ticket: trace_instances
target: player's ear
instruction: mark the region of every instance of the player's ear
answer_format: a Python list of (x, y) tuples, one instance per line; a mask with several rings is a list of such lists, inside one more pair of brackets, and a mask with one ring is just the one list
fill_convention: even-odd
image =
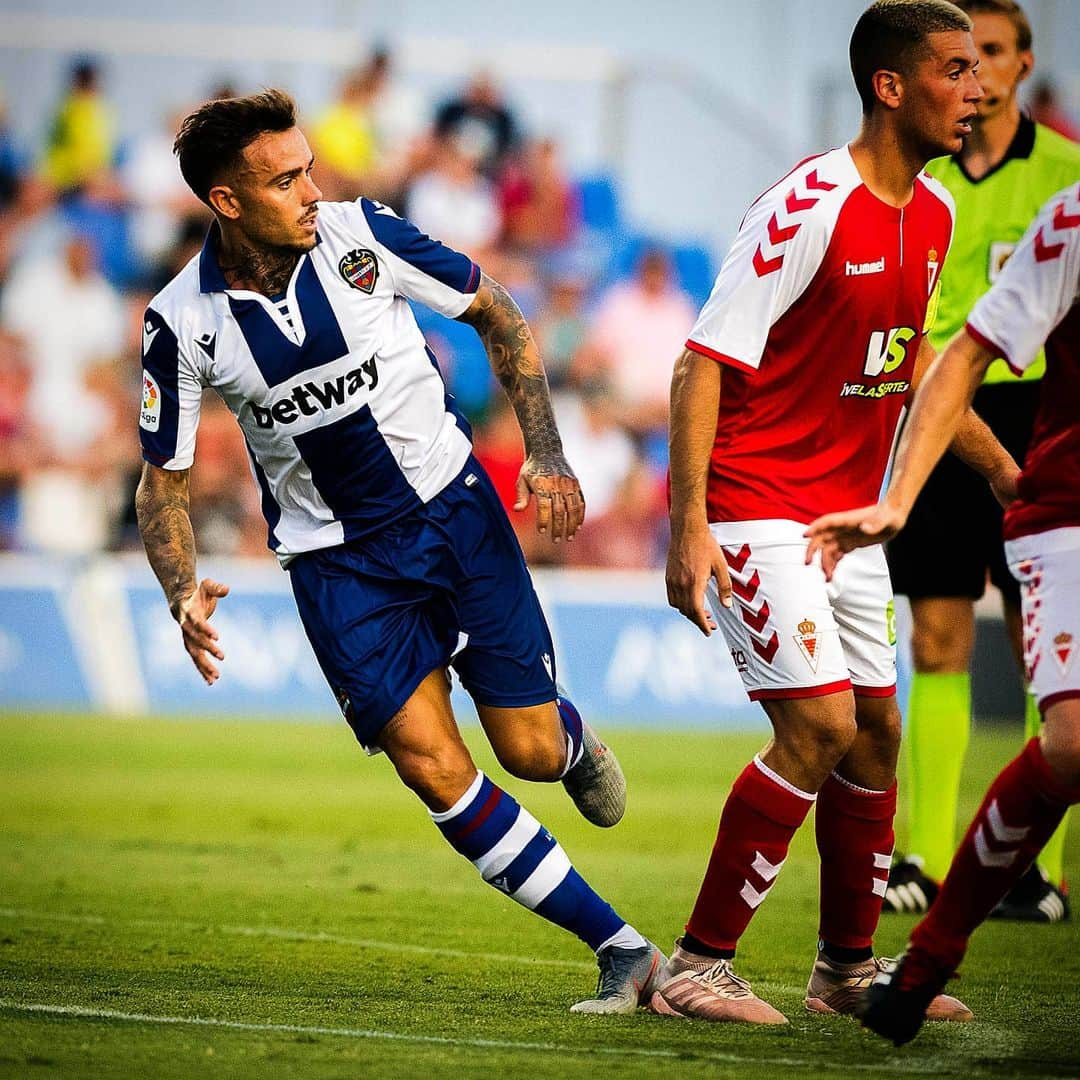
[(882, 69), (875, 72), (872, 77), (872, 85), (878, 101), (887, 109), (894, 110), (900, 106), (903, 95), (903, 87), (902, 76), (897, 72)]
[(1025, 81), (1031, 73), (1034, 67), (1034, 56), (1031, 48), (1020, 52), (1020, 61), (1021, 65), (1019, 74), (1017, 79), (1017, 83)]
[(217, 185), (210, 189), (207, 198), (213, 210), (224, 217), (234, 221), (240, 214), (240, 206), (238, 198), (232, 188), (226, 185)]

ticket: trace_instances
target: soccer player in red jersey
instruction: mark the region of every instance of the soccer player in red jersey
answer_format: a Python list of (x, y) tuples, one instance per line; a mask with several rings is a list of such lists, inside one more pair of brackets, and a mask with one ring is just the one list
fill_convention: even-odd
[(809, 553), (819, 551), (827, 573), (835, 569), (843, 553), (888, 539), (904, 526), (912, 505), (994, 358), (1003, 356), (1018, 376), (1034, 362), (1045, 339), (1047, 364), (1032, 441), (1018, 485), (1018, 497), (1007, 508), (1004, 526), (1006, 559), (1021, 588), (1025, 667), (1044, 720), (1041, 732), (992, 783), (952, 863), (938, 898), (916, 929), (900, 966), (876, 980), (860, 1009), (864, 1024), (900, 1045), (914, 1037), (926, 1016), (928, 1005), (959, 966), (972, 933), (1031, 864), (1070, 806), (1080, 801), (1080, 529), (1080, 183), (1053, 196), (1035, 220), (994, 286), (978, 303), (917, 394), (886, 496), (880, 504), (825, 516), (811, 524)]
[[(667, 566), (668, 601), (707, 634), (721, 628), (750, 698), (762, 702), (775, 736), (738, 777), (724, 807), (703, 885), (652, 1007), (663, 1014), (765, 1023), (785, 1022), (730, 967), (739, 939), (781, 870), (792, 836), (814, 804), (821, 866), (819, 944), (804, 1003), (814, 1013), (850, 1013), (880, 967), (871, 950), (892, 855), (900, 717), (895, 700), (895, 642), (890, 581), (881, 546), (857, 552), (828, 583), (819, 563), (805, 563), (805, 525), (828, 509), (877, 498), (903, 406), (933, 355), (924, 339), (953, 226), (952, 199), (923, 169), (930, 158), (959, 150), (982, 94), (974, 72), (977, 60), (969, 18), (946, 0), (877, 0), (858, 20), (850, 44), (852, 70), (863, 107), (862, 128), (851, 144), (804, 161), (750, 207), (674, 373), (671, 418), (671, 542)], [(953, 447), (974, 467), (1008, 491), (1016, 468), (973, 413), (968, 413)], [(934, 1004), (935, 1017), (964, 1021), (972, 1015), (959, 1001), (942, 996)]]

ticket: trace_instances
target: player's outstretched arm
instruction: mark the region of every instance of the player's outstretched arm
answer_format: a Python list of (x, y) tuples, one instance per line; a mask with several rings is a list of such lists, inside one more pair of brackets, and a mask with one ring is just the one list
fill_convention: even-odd
[(170, 610), (180, 626), (185, 647), (203, 679), (210, 685), (219, 678), (219, 671), (210, 658), (225, 659), (218, 642), (218, 634), (208, 621), (219, 599), (228, 594), (228, 586), (206, 579), (196, 585), (195, 570), (196, 561), (194, 537), (189, 515), (189, 470), (167, 470), (145, 463), (136, 495), (136, 509), (139, 529), (150, 564), (164, 591)]
[(676, 363), (672, 379), (670, 434), (671, 537), (666, 568), (666, 584), (669, 604), (691, 621), (707, 636), (717, 627), (704, 601), (710, 577), (716, 580), (721, 602), (726, 608), (732, 606), (730, 575), (721, 549), (709, 530), (705, 498), (709, 461), (716, 434), (716, 420), (719, 409), (722, 367), (715, 361), (686, 348)]
[(474, 327), (481, 338), (493, 369), (514, 408), (524, 440), (526, 457), (519, 475), (515, 511), (526, 508), (531, 493), (537, 497), (537, 528), (540, 533), (550, 532), (553, 541), (570, 540), (584, 520), (585, 506), (579, 483), (565, 457), (554, 417), (546, 375), (540, 355), (530, 330), (518, 306), (503, 287), (485, 274), (481, 278), (475, 299), (459, 319)]

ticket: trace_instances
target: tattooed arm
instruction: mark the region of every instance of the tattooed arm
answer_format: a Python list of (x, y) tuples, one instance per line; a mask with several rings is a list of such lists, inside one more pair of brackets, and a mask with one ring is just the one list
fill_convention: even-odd
[(537, 528), (542, 534), (550, 529), (553, 540), (571, 539), (583, 521), (585, 508), (580, 486), (564, 455), (552, 408), (546, 376), (539, 352), (526, 321), (514, 301), (502, 286), (486, 275), (482, 275), (476, 298), (459, 319), (474, 327), (482, 340), (490, 362), (514, 409), (523, 436), (526, 456), (518, 480), (518, 496), (514, 510), (525, 509), (531, 492), (537, 499)]
[(196, 585), (195, 568), (196, 561), (194, 537), (189, 515), (189, 470), (165, 470), (146, 463), (136, 495), (136, 507), (139, 530), (152, 568), (162, 586), (171, 611), (181, 628), (185, 648), (203, 679), (210, 685), (219, 677), (219, 671), (207, 654), (221, 660), (225, 657), (217, 643), (218, 633), (208, 622), (219, 599), (228, 594), (228, 587), (207, 578)]

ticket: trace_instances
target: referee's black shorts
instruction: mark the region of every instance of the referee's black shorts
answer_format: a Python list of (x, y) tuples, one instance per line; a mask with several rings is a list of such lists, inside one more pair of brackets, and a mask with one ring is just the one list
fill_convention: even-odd
[[(887, 545), (887, 555), (894, 592), (911, 598), (950, 597), (980, 598), (984, 594), (987, 575), (1009, 602), (1019, 605), (1019, 589), (1005, 562), (1002, 535), (1003, 512), (984, 478), (947, 451), (914, 505), (905, 529)], [(983, 385), (975, 394), (974, 409), (1006, 448), (1021, 465), (1031, 437), (1042, 382), (1016, 382)]]

